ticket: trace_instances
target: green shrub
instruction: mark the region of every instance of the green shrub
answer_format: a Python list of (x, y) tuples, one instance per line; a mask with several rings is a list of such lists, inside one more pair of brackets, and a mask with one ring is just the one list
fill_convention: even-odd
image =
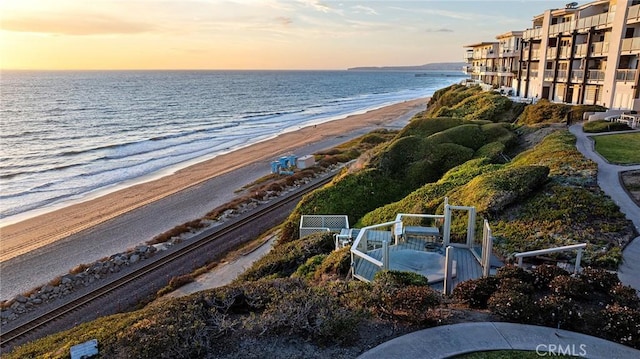
[(340, 305), (337, 299), (321, 288), (307, 288), (282, 294), (282, 296), (268, 305), (260, 316), (253, 318), (256, 322), (249, 324), (259, 330), (260, 335), (269, 334), (274, 335), (298, 336), (319, 344), (342, 344), (351, 340), (357, 331), (357, 326), (360, 321), (358, 314)]
[(631, 129), (627, 124), (618, 122), (611, 122), (603, 120), (594, 120), (596, 121), (591, 121), (583, 123), (583, 131), (589, 133), (594, 133), (609, 132), (630, 130)]
[(473, 158), (488, 158), (492, 162), (500, 162), (504, 161), (502, 156), (506, 148), (504, 144), (496, 141), (497, 142), (492, 142), (485, 145), (479, 148), (474, 154)]
[(424, 158), (425, 152), (424, 143), (422, 139), (416, 136), (405, 136), (397, 139), (390, 143), (386, 149), (382, 153), (379, 162), (378, 167), (384, 175), (390, 175), (396, 177), (400, 177), (404, 176), (406, 168), (412, 163), (420, 159)]
[(526, 294), (533, 294), (535, 290), (530, 278), (525, 281), (521, 279), (505, 277), (505, 278), (500, 279), (498, 287), (498, 291), (515, 291)]
[(329, 234), (319, 233), (308, 236), (302, 239), (277, 245), (268, 253), (263, 257), (258, 260), (248, 269), (238, 277), (237, 281), (254, 281), (266, 277), (287, 277), (291, 275), (310, 258), (317, 255), (330, 253), (335, 246), (333, 236)]
[(441, 298), (440, 294), (429, 286), (427, 278), (416, 273), (395, 271), (381, 271), (375, 275), (372, 286), (372, 294), (375, 304), (374, 312), (384, 317), (404, 321), (411, 323), (423, 323), (429, 320), (428, 311), (436, 306), (440, 303)]
[(517, 137), (514, 132), (511, 125), (506, 123), (491, 123), (482, 125), (481, 128), (485, 136), (485, 142), (488, 143), (495, 142), (499, 142), (503, 144), (507, 147), (510, 147), (516, 144), (517, 140)]
[(293, 275), (295, 277), (305, 278), (309, 279), (314, 277), (317, 269), (327, 256), (326, 254), (319, 254), (307, 259), (307, 261), (299, 267)]
[(614, 302), (620, 306), (633, 308), (636, 309), (640, 309), (640, 298), (638, 297), (638, 293), (636, 289), (632, 287), (617, 283), (610, 288), (610, 294)]
[(533, 274), (526, 270), (513, 264), (509, 264), (502, 267), (498, 268), (496, 276), (499, 280), (508, 279), (516, 279), (521, 281), (525, 283), (534, 283), (534, 278)]
[(314, 279), (318, 280), (327, 275), (341, 277), (343, 278), (347, 276), (351, 268), (351, 259), (350, 246), (348, 246), (338, 250), (332, 251), (322, 262), (317, 268), (314, 275)]
[(598, 335), (606, 339), (639, 349), (640, 347), (640, 311), (635, 309), (614, 304), (615, 305), (608, 305), (605, 309), (600, 312), (598, 320), (599, 324)]
[(558, 276), (551, 280), (549, 284), (551, 292), (558, 295), (579, 300), (585, 300), (589, 298), (591, 289), (589, 285), (582, 280), (582, 279), (570, 276)]
[(512, 320), (518, 322), (528, 322), (537, 315), (537, 309), (531, 296), (527, 294), (511, 290), (507, 290), (505, 291), (497, 291), (488, 299), (488, 308), (494, 313), (508, 320)]
[(582, 310), (572, 298), (559, 295), (551, 294), (543, 297), (536, 301), (536, 305), (538, 308), (539, 319), (541, 324), (548, 326), (570, 330), (582, 330)]
[(611, 289), (613, 287), (620, 283), (617, 273), (608, 271), (600, 268), (595, 268), (587, 267), (580, 273), (579, 278), (590, 286), (597, 291), (604, 293), (608, 293)]
[(571, 118), (573, 123), (575, 123), (583, 121), (583, 114), (586, 112), (603, 112), (607, 110), (606, 108), (599, 105), (573, 105), (571, 111)]
[(453, 291), (453, 296), (456, 300), (467, 304), (472, 308), (476, 308), (483, 309), (487, 308), (487, 303), (492, 294), (497, 290), (499, 281), (498, 277), (490, 276), (489, 277), (467, 280), (457, 284)]
[(449, 193), (450, 203), (463, 203), (467, 205), (475, 206), (477, 211), (491, 213), (498, 213), (517, 200), (525, 197), (538, 188), (546, 182), (549, 171), (548, 167), (538, 166), (521, 166), (523, 167), (505, 168), (476, 177), (467, 184)]
[(474, 150), (475, 151), (485, 144), (485, 134), (479, 125), (471, 124), (465, 124), (442, 131), (432, 135), (427, 138), (431, 143), (454, 143)]
[(540, 290), (544, 289), (548, 289), (549, 283), (555, 278), (559, 276), (568, 276), (569, 272), (555, 265), (542, 264), (536, 267), (532, 272), (533, 278), (533, 282), (534, 286)]
[(517, 122), (519, 124), (530, 125), (544, 123), (561, 123), (566, 121), (566, 115), (570, 112), (572, 107), (569, 105), (557, 103), (553, 103), (545, 99), (541, 99), (537, 103), (526, 106), (522, 114), (518, 117)]
[(411, 272), (388, 270), (378, 272), (374, 277), (373, 285), (380, 287), (391, 287), (396, 288), (408, 286), (428, 286), (428, 279), (425, 277), (419, 274)]
[(398, 137), (416, 136), (420, 138), (425, 138), (431, 135), (460, 125), (464, 123), (464, 121), (460, 119), (455, 119), (450, 117), (432, 118), (426, 118), (414, 118), (399, 132)]

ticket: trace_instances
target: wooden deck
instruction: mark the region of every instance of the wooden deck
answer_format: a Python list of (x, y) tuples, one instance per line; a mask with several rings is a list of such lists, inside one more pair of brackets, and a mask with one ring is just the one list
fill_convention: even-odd
[[(470, 279), (480, 278), (482, 275), (482, 267), (468, 248), (453, 247), (453, 260), (456, 261), (456, 276), (453, 281), (453, 287), (460, 282)], [(410, 250), (436, 252), (444, 255), (444, 249), (438, 243), (428, 239), (418, 238), (408, 238), (397, 245), (391, 245), (389, 248), (390, 252), (394, 251), (410, 249)], [(375, 274), (381, 270), (380, 268), (371, 263), (361, 258), (355, 257), (355, 274), (371, 282)], [(382, 250), (379, 248), (367, 252), (368, 255), (378, 260), (382, 259)], [(443, 290), (443, 282), (438, 282), (430, 285), (435, 289), (441, 291)]]

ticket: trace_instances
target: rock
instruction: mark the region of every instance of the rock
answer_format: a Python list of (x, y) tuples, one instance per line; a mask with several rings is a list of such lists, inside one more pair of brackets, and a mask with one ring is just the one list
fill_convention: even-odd
[(63, 276), (61, 280), (61, 284), (66, 285), (72, 283), (72, 279), (67, 276)]
[(24, 296), (22, 295), (17, 295), (19, 296), (16, 296), (15, 300), (17, 301), (15, 302), (21, 303), (25, 303), (29, 300)]
[(139, 256), (140, 255), (134, 254), (129, 257), (129, 263), (133, 264), (138, 262), (140, 258)]
[(14, 314), (13, 310), (9, 309), (4, 310), (0, 311), (0, 318), (5, 319), (10, 319)]
[(38, 298), (36, 298), (30, 301), (32, 302), (30, 303), (35, 304), (40, 304), (42, 303), (42, 299)]

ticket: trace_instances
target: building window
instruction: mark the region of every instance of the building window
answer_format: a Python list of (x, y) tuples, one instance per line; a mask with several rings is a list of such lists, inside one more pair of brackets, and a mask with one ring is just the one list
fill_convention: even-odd
[(625, 38), (633, 38), (634, 36), (634, 28), (627, 28), (625, 34)]

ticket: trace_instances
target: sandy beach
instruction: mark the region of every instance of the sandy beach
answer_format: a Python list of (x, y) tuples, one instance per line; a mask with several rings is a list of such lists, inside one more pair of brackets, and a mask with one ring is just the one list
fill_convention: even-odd
[[(167, 176), (148, 182), (135, 185), (109, 194), (3, 227), (0, 231), (0, 262), (25, 254), (122, 215), (194, 186), (201, 184), (213, 178), (259, 161), (270, 161), (283, 154), (295, 153), (298, 148), (314, 143), (320, 143), (330, 147), (376, 128), (387, 127), (395, 122), (398, 127), (404, 125), (408, 120), (408, 114), (413, 114), (425, 108), (427, 99), (418, 99), (389, 106), (362, 114), (350, 116), (344, 119), (331, 121), (312, 127), (302, 128), (296, 131), (283, 134), (277, 137), (194, 165)], [(240, 179), (236, 189), (243, 186)], [(400, 119), (402, 124), (397, 124)]]

